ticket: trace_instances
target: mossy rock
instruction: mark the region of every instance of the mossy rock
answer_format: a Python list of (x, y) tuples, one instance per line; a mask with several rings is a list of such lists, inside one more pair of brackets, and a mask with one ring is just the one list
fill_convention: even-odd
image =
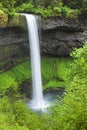
[(15, 13), (15, 14), (9, 17), (8, 25), (7, 26), (9, 27), (20, 26), (24, 28), (26, 28), (26, 21), (25, 16), (24, 16), (20, 14)]
[(6, 14), (1, 10), (0, 11), (0, 27), (5, 27), (7, 25), (8, 19), (8, 15)]

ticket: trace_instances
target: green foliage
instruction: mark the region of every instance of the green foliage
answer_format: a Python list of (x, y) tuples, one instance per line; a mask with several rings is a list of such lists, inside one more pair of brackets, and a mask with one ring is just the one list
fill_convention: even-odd
[(71, 9), (69, 7), (65, 6), (63, 7), (62, 8), (62, 12), (63, 16), (67, 16), (67, 17), (71, 15)]
[(46, 6), (40, 6), (39, 8), (33, 7), (35, 6), (31, 3), (27, 3), (23, 4), (20, 6), (15, 8), (15, 12), (23, 12), (32, 13), (39, 14), (45, 18), (47, 17), (54, 16), (62, 16), (62, 15), (66, 17), (70, 17), (71, 15), (72, 10), (68, 7), (67, 6), (63, 6), (63, 3), (61, 2), (60, 1), (57, 5), (53, 6), (53, 7), (49, 5), (50, 6), (44, 7)]
[[(0, 101), (0, 129), (3, 130), (30, 130), (25, 126), (21, 126), (16, 122), (16, 118), (15, 117), (17, 113), (14, 114), (14, 106), (11, 106), (15, 104), (11, 104), (8, 98), (6, 97), (3, 98), (1, 98)], [(23, 105), (23, 103), (20, 104)]]
[[(77, 91), (75, 90), (74, 92), (70, 92), (64, 96), (64, 99), (62, 100), (63, 104), (62, 105), (58, 105), (54, 107), (52, 111), (53, 111), (52, 116), (53, 114), (52, 119), (50, 116), (50, 122), (52, 122), (52, 124), (51, 125), (53, 130), (59, 129), (60, 130), (68, 130), (66, 129), (75, 130), (84, 130), (82, 129), (86, 130), (87, 128), (87, 115), (86, 117), (87, 113), (87, 88), (85, 92), (84, 88), (82, 91), (82, 89), (79, 89), (79, 92), (77, 89)], [(58, 101), (55, 103), (58, 104)], [(84, 87), (84, 85), (82, 86)]]
[(34, 5), (32, 3), (26, 4), (25, 3), (23, 4), (19, 7), (16, 8), (16, 12), (34, 12)]
[(53, 15), (53, 12), (51, 8), (49, 6), (46, 10), (44, 7), (39, 7), (38, 9), (34, 7), (35, 6), (31, 3), (27, 4), (24, 4), (19, 7), (18, 7), (15, 9), (17, 13), (18, 12), (24, 12), (31, 13), (40, 14), (44, 17), (51, 16)]
[(30, 111), (28, 106), (21, 100), (18, 100), (14, 102), (13, 103), (12, 105), (11, 100), (8, 99), (8, 97), (4, 97), (6, 98), (1, 98), (0, 101), (0, 128), (3, 130), (37, 130), (41, 128), (42, 126), (42, 128), (47, 127), (43, 125), (45, 125), (45, 122), (41, 115), (39, 115), (34, 112)]
[[(70, 65), (70, 64), (72, 61), (71, 59), (57, 58), (42, 58), (42, 71), (43, 87), (45, 89), (51, 87), (57, 87), (61, 85), (61, 86), (65, 86), (66, 78), (68, 73), (68, 69)], [(31, 71), (30, 62), (26, 61), (26, 62), (20, 64), (14, 67), (8, 71), (2, 73), (2, 72), (1, 70), (0, 79), (0, 91), (4, 91), (4, 92), (10, 88), (10, 90), (8, 90), (15, 93), (17, 89), (20, 85), (21, 83), (27, 79), (31, 80)], [(14, 88), (14, 90), (12, 89), (11, 88)]]
[(15, 0), (3, 0), (5, 1), (0, 0), (1, 5), (2, 3), (3, 8), (8, 8), (6, 9), (11, 10), (13, 7), (14, 9)]
[[(30, 110), (29, 109), (22, 100), (10, 98), (6, 96), (5, 97), (0, 99), (0, 128), (3, 130), (40, 130), (38, 129), (47, 130), (45, 129), (52, 130), (87, 130), (87, 45), (83, 46), (85, 47), (79, 49), (75, 49), (71, 55), (74, 59), (73, 63), (71, 64), (72, 60), (65, 59), (51, 58), (43, 58), (42, 63), (42, 73), (44, 81), (48, 82), (49, 86), (56, 86), (56, 78), (64, 80), (67, 78), (69, 85), (66, 92), (65, 93), (63, 99), (59, 98), (61, 99), (60, 102), (57, 98), (56, 100), (52, 106), (53, 107), (49, 109), (50, 113), (51, 114), (43, 114), (39, 115), (35, 113)], [(23, 70), (23, 65), (25, 66), (24, 62), (19, 68), (21, 69), (19, 70)], [(70, 66), (71, 70), (69, 72), (69, 68)], [(25, 69), (26, 71), (26, 67), (24, 67)], [(13, 71), (13, 70), (14, 69), (10, 70)], [(23, 71), (22, 75), (24, 73)], [(19, 75), (18, 73), (17, 77)], [(68, 74), (68, 79), (67, 77)]]
[(81, 87), (81, 83), (82, 84), (86, 85), (87, 83), (87, 79), (86, 81), (87, 77), (87, 45), (83, 46), (85, 47), (79, 49), (75, 49), (75, 51), (72, 51), (74, 52), (70, 55), (74, 57), (74, 66), (72, 63), (71, 70), (69, 77), (69, 81), (73, 81), (72, 84), (72, 86), (74, 82), (75, 86), (73, 86), (77, 88), (80, 86), (78, 85), (79, 83)]
[(47, 17), (54, 16), (53, 11), (50, 6), (46, 9), (41, 7), (42, 8), (35, 9), (35, 13), (38, 14), (39, 14), (45, 18)]
[(29, 62), (25, 62), (25, 63), (20, 64), (16, 67), (12, 68), (11, 70), (0, 74), (0, 90), (4, 90), (12, 86), (17, 87), (15, 86), (19, 86), (16, 84), (19, 84), (26, 79), (30, 78), (31, 76), (31, 71), (30, 74), (28, 70), (30, 70), (29, 67)]
[(44, 89), (51, 87), (65, 86), (66, 82), (67, 75), (68, 73), (68, 69), (70, 65), (71, 62), (72, 64), (72, 59), (68, 58), (43, 58), (42, 63), (42, 76)]
[(52, 129), (57, 130), (55, 129), (64, 130), (68, 130), (66, 129), (73, 130), (86, 130), (87, 128), (87, 96), (87, 45), (83, 46), (85, 47), (79, 49), (75, 49), (71, 55), (73, 56), (74, 60), (74, 61), (71, 66), (71, 70), (69, 75), (68, 82), (70, 82), (69, 87), (67, 90), (67, 93), (65, 93), (64, 98), (61, 103), (63, 103), (59, 105), (59, 104), (57, 100), (56, 104), (58, 104), (58, 105), (54, 106), (53, 110), (53, 113), (52, 120), (50, 116), (50, 121), (55, 125), (52, 125)]
[[(67, 2), (63, 0), (64, 1), (58, 0), (47, 0), (49, 1), (45, 0), (44, 1), (40, 0), (36, 0), (38, 1), (34, 0), (32, 0), (28, 2), (27, 1), (25, 2), (21, 2), (20, 0), (21, 4), (20, 3), (16, 9), (15, 7), (15, 12), (22, 12), (33, 13), (38, 14), (38, 13), (44, 17), (47, 18), (45, 17), (56, 16), (62, 16), (76, 18), (78, 15), (80, 11), (79, 6), (80, 8), (80, 5), (84, 7), (86, 5), (86, 1), (85, 0), (82, 2), (81, 0), (73, 1), (72, 0), (70, 1), (67, 0)], [(78, 10), (76, 13), (77, 8)], [(73, 8), (75, 9), (72, 9)]]
[(87, 1), (85, 0), (63, 0), (64, 4), (74, 9), (75, 9), (79, 8), (77, 9), (83, 8), (87, 8), (86, 5), (87, 5)]
[[(27, 129), (33, 130), (37, 129), (36, 130), (40, 129), (47, 130), (45, 129), (49, 128), (49, 130), (58, 130), (56, 129), (63, 130), (86, 130), (87, 128), (87, 81), (87, 45), (83, 46), (85, 47), (79, 49), (75, 49), (71, 55), (72, 57), (73, 55), (74, 60), (71, 66), (70, 65), (70, 64), (72, 61), (73, 60), (64, 59), (60, 60), (62, 59), (52, 58), (43, 58), (42, 63), (42, 73), (44, 81), (47, 82), (48, 86), (46, 87), (50, 86), (54, 87), (58, 85), (57, 82), (57, 80), (61, 80), (65, 81), (67, 77), (67, 75), (69, 76), (68, 81), (69, 85), (63, 99), (60, 101), (56, 100), (51, 110), (51, 114), (49, 115), (40, 115), (40, 116), (30, 111), (28, 107), (20, 100), (16, 100), (6, 97), (0, 100), (0, 113), (1, 117), (0, 117), (2, 125), (0, 127), (4, 130), (6, 127), (10, 130), (13, 128), (13, 130), (17, 129), (20, 130), (21, 130), (22, 127), (25, 130), (29, 130)], [(22, 65), (18, 65), (18, 67), (21, 69), (17, 69), (17, 74), (19, 70), (22, 70), (22, 74), (27, 73), (23, 71), (23, 67), (24, 68), (27, 68), (22, 66), (24, 65), (25, 66), (24, 62)], [(71, 70), (70, 71), (68, 70), (69, 66), (71, 67)], [(19, 78), (20, 80), (19, 74), (17, 75)], [(15, 72), (13, 69), (11, 71)], [(13, 100), (15, 101), (13, 102), (12, 102)]]
[(59, 7), (59, 5), (61, 1), (62, 0), (31, 0), (32, 4), (34, 4), (36, 8), (37, 7), (43, 7), (47, 8), (47, 7), (51, 6), (52, 8), (58, 5)]
[(32, 1), (30, 0), (25, 0), (27, 1), (23, 0), (15, 0), (15, 6), (19, 6), (24, 3), (28, 3)]
[(55, 8), (53, 9), (56, 16), (57, 15), (61, 16), (62, 15), (62, 11), (61, 8), (57, 7), (53, 7)]
[[(38, 13), (42, 16), (46, 18), (46, 17), (55, 16), (56, 16), (72, 17), (72, 18), (74, 17), (75, 19), (78, 15), (80, 11), (80, 13), (84, 12), (81, 10), (85, 10), (85, 13), (87, 8), (86, 7), (87, 1), (85, 0), (81, 1), (83, 0), (72, 1), (72, 0), (69, 1), (69, 0), (64, 1), (66, 0), (43, 0), (45, 1), (39, 0), (28, 0), (30, 1), (26, 0), (27, 1), (22, 0), (18, 1), (20, 0), (6, 0), (4, 1), (0, 0), (0, 7), (1, 7), (0, 9), (9, 15), (15, 15), (17, 13), (22, 12), (31, 13), (38, 14)], [(77, 8), (78, 10), (76, 13)], [(75, 14), (75, 17), (74, 16)]]

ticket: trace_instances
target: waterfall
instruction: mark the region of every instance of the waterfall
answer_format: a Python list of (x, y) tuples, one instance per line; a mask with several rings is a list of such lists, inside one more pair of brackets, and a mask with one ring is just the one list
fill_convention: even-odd
[(30, 107), (33, 109), (43, 109), (47, 107), (48, 106), (46, 102), (45, 102), (43, 98), (42, 83), (41, 73), (40, 58), (40, 54), (39, 39), (38, 32), (38, 28), (36, 20), (36, 17), (34, 15), (30, 14), (23, 14), (26, 18), (27, 22), (29, 38), (30, 44), (29, 43), (30, 47), (31, 62), (32, 74), (32, 83), (33, 89), (32, 100), (30, 104)]

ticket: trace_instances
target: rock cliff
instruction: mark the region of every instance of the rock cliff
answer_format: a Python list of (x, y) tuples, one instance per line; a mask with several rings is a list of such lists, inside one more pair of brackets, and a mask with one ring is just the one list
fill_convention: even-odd
[[(84, 45), (85, 41), (87, 41), (87, 15), (83, 16), (79, 16), (78, 19), (65, 18), (61, 17), (51, 17), (44, 20), (42, 20), (41, 29), (41, 41), (40, 43), (41, 51), (43, 54), (55, 56), (68, 56), (73, 49), (73, 48), (77, 47), (78, 48)], [(26, 22), (24, 16), (19, 17), (17, 16), (12, 19), (8, 20), (8, 24), (7, 26), (3, 28), (1, 26), (0, 31), (0, 59), (2, 59), (13, 56), (24, 56), (25, 54), (27, 55), (29, 54), (28, 50), (29, 46), (28, 41), (28, 34)], [(18, 19), (16, 18), (18, 17)]]

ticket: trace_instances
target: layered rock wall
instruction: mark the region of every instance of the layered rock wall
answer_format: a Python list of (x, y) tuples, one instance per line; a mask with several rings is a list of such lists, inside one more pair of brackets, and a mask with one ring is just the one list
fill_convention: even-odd
[[(78, 47), (76, 48), (82, 47), (87, 40), (87, 16), (84, 16), (82, 21), (82, 17), (80, 17), (77, 19), (66, 18), (60, 17), (53, 17), (42, 20), (41, 31), (41, 41), (40, 43), (41, 51), (43, 54), (55, 56), (67, 56), (72, 52), (73, 48)], [(29, 46), (28, 42), (28, 34), (26, 22), (26, 21), (23, 15), (22, 17), (18, 18), (18, 20), (15, 21), (15, 17), (14, 19), (10, 19), (7, 26), (3, 28), (0, 29), (0, 60), (6, 58), (14, 56), (24, 56), (25, 54), (27, 55), (29, 54), (28, 50)], [(16, 18), (17, 19), (17, 15)]]
[(42, 51), (48, 54), (51, 54), (57, 56), (67, 56), (72, 52), (73, 48), (77, 47), (78, 48), (83, 46), (87, 39), (87, 20), (86, 22), (87, 16), (85, 16), (83, 22), (81, 18), (81, 21), (80, 18), (76, 19), (66, 18), (61, 17), (51, 18), (44, 21), (43, 20), (42, 28), (43, 32), (42, 30)]

